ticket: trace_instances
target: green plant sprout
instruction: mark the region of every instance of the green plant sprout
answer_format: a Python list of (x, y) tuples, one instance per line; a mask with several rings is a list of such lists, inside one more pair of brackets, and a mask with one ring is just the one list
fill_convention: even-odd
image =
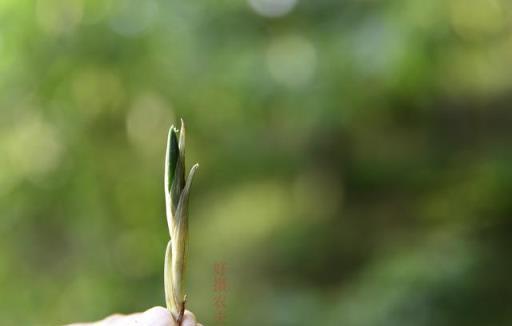
[(165, 192), (166, 215), (170, 238), (166, 249), (164, 265), (164, 281), (166, 305), (178, 325), (181, 325), (185, 309), (186, 295), (183, 286), (183, 280), (186, 262), (188, 229), (188, 204), (190, 188), (194, 174), (199, 165), (197, 163), (193, 165), (187, 177), (185, 175), (185, 127), (182, 119), (180, 131), (173, 126), (169, 130), (166, 150), (164, 182)]

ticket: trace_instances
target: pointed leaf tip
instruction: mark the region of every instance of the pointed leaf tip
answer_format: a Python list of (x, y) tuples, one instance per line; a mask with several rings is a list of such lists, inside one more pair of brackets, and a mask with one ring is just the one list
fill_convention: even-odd
[(181, 119), (181, 125), (179, 135), (179, 148), (180, 154), (183, 160), (184, 163), (185, 161), (185, 136), (186, 134), (185, 129), (185, 125), (183, 119)]
[(179, 157), (179, 150), (177, 133), (177, 129), (173, 126), (170, 127), (168, 138), (168, 142), (166, 154), (166, 171), (167, 179), (166, 177), (167, 187), (167, 191), (170, 191), (173, 182), (175, 178), (176, 172), (176, 168)]

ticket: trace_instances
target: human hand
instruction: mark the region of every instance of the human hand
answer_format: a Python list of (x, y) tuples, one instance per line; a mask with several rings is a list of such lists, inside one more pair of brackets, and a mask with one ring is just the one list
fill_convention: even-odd
[[(116, 314), (108, 317), (100, 321), (91, 323), (78, 323), (67, 325), (68, 326), (178, 326), (171, 314), (166, 308), (156, 306), (144, 312), (127, 315)], [(197, 323), (195, 317), (191, 312), (187, 310), (185, 312), (181, 326), (202, 326), (201, 324)]]

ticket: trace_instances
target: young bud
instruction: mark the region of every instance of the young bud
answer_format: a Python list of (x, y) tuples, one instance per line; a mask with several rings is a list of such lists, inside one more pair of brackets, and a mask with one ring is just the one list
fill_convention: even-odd
[(170, 237), (165, 254), (164, 280), (165, 294), (167, 307), (170, 311), (179, 325), (182, 319), (185, 308), (185, 296), (183, 285), (183, 280), (186, 264), (187, 243), (188, 233), (188, 204), (190, 189), (194, 174), (198, 167), (198, 164), (194, 164), (185, 180), (185, 127), (182, 119), (180, 131), (172, 126), (169, 131), (165, 162), (165, 168), (164, 183), (166, 207), (166, 214)]

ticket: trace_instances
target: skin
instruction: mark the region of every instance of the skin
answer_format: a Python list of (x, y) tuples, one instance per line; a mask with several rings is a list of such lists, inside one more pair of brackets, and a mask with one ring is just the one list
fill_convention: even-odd
[[(100, 321), (91, 323), (78, 323), (67, 325), (68, 326), (178, 326), (167, 309), (160, 307), (154, 307), (144, 312), (127, 315), (116, 314), (108, 317)], [(184, 318), (180, 326), (202, 326), (201, 324), (197, 323), (195, 317), (189, 310), (185, 311)]]

